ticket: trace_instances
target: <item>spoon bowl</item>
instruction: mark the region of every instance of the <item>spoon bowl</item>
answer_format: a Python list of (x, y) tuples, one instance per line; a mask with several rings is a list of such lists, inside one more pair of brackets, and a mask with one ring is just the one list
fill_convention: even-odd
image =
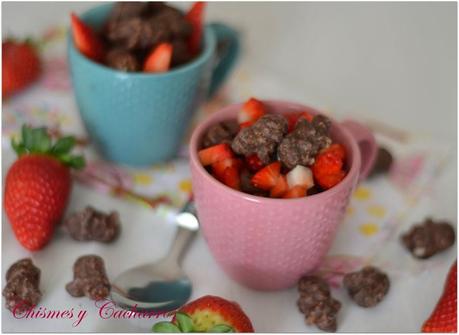
[(175, 240), (167, 256), (156, 263), (138, 266), (128, 270), (116, 277), (112, 284), (111, 296), (114, 302), (123, 308), (135, 308), (136, 310), (151, 311), (162, 313), (174, 310), (185, 304), (191, 296), (192, 288), (192, 283), (180, 266), (180, 262), (185, 251), (199, 227), (193, 203), (189, 202), (176, 217), (178, 227)]

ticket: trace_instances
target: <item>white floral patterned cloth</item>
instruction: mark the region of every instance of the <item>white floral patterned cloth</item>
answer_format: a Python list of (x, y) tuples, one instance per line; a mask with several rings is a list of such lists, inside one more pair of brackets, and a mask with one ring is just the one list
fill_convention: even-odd
[[(367, 263), (372, 263), (402, 275), (416, 273), (423, 269), (408, 256), (401, 257), (385, 252), (386, 246), (397, 240), (401, 231), (410, 225), (410, 214), (423, 196), (432, 186), (435, 178), (450, 158), (450, 149), (447, 145), (407, 133), (405, 140), (398, 140), (380, 133), (375, 129), (379, 142), (384, 144), (395, 154), (395, 163), (389, 175), (377, 177), (363, 182), (354, 193), (344, 221), (328, 256), (318, 271), (327, 278), (332, 285), (339, 287), (344, 273), (354, 270)], [(45, 34), (40, 42), (44, 63), (44, 72), (39, 82), (29, 89), (4, 103), (2, 117), (3, 139), (3, 152), (10, 152), (10, 137), (15, 136), (23, 123), (39, 126), (47, 126), (59, 132), (77, 135), (83, 144), (87, 136), (76, 109), (67, 70), (65, 55), (65, 30), (61, 27), (54, 27)], [(140, 205), (152, 207), (156, 214), (167, 218), (172, 208), (178, 208), (188, 197), (192, 187), (186, 154), (186, 143), (181, 154), (175, 161), (142, 169), (126, 168), (102, 161), (90, 146), (81, 145), (80, 150), (84, 151), (88, 161), (87, 169), (77, 175), (77, 180), (98, 190), (133, 202), (132, 206)], [(244, 100), (255, 92), (255, 87), (265, 87), (265, 92), (288, 90), (265, 77), (249, 77), (243, 67), (239, 68), (223, 91), (203, 107), (196, 121), (228, 103)], [(170, 200), (169, 205), (155, 206), (164, 199)], [(438, 262), (452, 262), (439, 257)], [(268, 81), (273, 87), (266, 87)], [(433, 268), (436, 263), (428, 263)]]

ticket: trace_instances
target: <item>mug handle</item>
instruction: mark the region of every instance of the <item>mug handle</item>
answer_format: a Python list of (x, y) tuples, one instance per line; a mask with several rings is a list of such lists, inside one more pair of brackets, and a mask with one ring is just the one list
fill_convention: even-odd
[(213, 71), (208, 94), (208, 98), (211, 98), (221, 86), (227, 78), (230, 73), (233, 69), (239, 56), (240, 48), (239, 34), (235, 30), (224, 24), (216, 22), (208, 25), (214, 31), (217, 41), (217, 45), (224, 45), (225, 47), (221, 54), (217, 54), (217, 63)]
[(378, 149), (373, 133), (366, 127), (355, 121), (351, 120), (344, 120), (341, 124), (349, 131), (356, 141), (358, 145), (360, 151), (361, 157), (361, 164), (359, 176), (358, 180), (359, 182), (365, 179), (371, 171), (375, 161)]

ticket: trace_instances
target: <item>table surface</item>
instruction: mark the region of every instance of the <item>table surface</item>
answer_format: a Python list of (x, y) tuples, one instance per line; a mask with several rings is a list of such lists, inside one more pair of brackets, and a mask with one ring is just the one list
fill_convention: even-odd
[[(279, 82), (296, 89), (282, 91), (282, 95), (269, 84), (261, 85), (252, 91), (255, 96), (301, 101), (348, 116), (390, 121), (399, 127), (444, 141), (453, 147), (453, 155), (432, 189), (410, 216), (411, 221), (421, 219), (427, 214), (456, 222), (457, 204), (457, 181), (456, 146), (457, 128), (456, 73), (456, 3), (288, 3), (211, 3), (208, 12), (209, 21), (221, 20), (238, 27), (243, 37), (243, 54), (240, 65), (253, 76), (267, 72)], [(199, 236), (185, 261), (185, 269), (195, 283), (207, 283), (196, 287), (192, 295), (217, 294), (240, 302), (251, 317), (257, 331), (315, 331), (305, 325), (295, 306), (297, 294), (295, 289), (278, 292), (257, 292), (244, 288), (227, 278), (210, 255), (203, 238)], [(391, 282), (391, 299), (372, 310), (344, 307), (339, 320), (339, 331), (391, 331), (408, 332), (417, 331), (437, 300), (448, 268), (457, 250), (450, 250), (444, 257), (451, 260), (432, 270)], [(73, 204), (83, 201), (108, 210), (117, 208), (127, 223), (139, 229), (122, 230), (143, 247), (133, 250), (132, 245), (120, 245), (103, 250), (103, 257), (112, 264), (122, 263), (131, 258), (140, 263), (156, 259), (166, 250), (175, 228), (163, 223), (148, 210), (77, 185), (72, 196)], [(97, 317), (95, 307), (85, 300), (73, 306), (63, 290), (53, 288), (68, 279), (67, 274), (58, 272), (46, 280), (45, 294), (55, 309), (68, 307), (94, 309), (77, 329), (67, 320), (16, 320), (3, 307), (2, 326), (4, 331), (108, 331), (148, 331), (152, 321), (101, 320)], [(3, 34), (36, 34), (50, 25), (66, 22), (70, 10), (81, 12), (95, 3), (35, 3), (2, 3)], [(58, 250), (66, 244), (66, 238), (58, 235), (52, 245), (33, 257), (44, 267), (54, 267), (73, 262), (77, 249), (71, 249), (63, 256)], [(11, 262), (29, 254), (18, 246), (8, 225), (2, 224), (2, 275)], [(2, 163), (2, 177), (13, 160), (12, 154), (5, 154)], [(349, 298), (338, 289), (334, 294), (348, 307)], [(109, 276), (122, 271), (115, 266), (109, 270)], [(87, 246), (88, 253), (99, 251), (95, 245)], [(149, 228), (151, 238), (143, 233)]]

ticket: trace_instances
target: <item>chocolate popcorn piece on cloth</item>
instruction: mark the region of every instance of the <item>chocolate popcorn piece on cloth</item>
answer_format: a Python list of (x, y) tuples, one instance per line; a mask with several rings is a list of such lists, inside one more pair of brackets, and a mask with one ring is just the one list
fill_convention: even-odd
[(297, 304), (300, 310), (305, 316), (305, 322), (309, 325), (315, 325), (320, 329), (329, 332), (335, 332), (337, 329), (337, 315), (341, 307), (341, 303), (330, 295), (330, 289), (327, 283), (322, 278), (315, 276), (306, 276), (301, 278), (298, 284), (298, 288), (300, 295)]
[(111, 242), (116, 239), (119, 234), (120, 228), (118, 212), (114, 211), (108, 214), (98, 211), (88, 205), (84, 210), (74, 213), (64, 220), (64, 226), (73, 239), (80, 241), (88, 241), (93, 240), (106, 243)]
[(305, 319), (307, 324), (312, 325), (316, 325), (320, 329), (324, 331), (331, 332), (336, 332), (337, 328), (337, 319), (336, 317), (341, 307), (341, 303), (337, 300), (330, 297), (324, 301), (320, 301), (313, 305), (305, 315)]
[(41, 299), (42, 295), (39, 288), (41, 270), (35, 266), (30, 258), (26, 258), (20, 260), (15, 263), (7, 270), (6, 277), (6, 285), (2, 292), (5, 299), (6, 308), (12, 311), (22, 312), (33, 306), (38, 304)]
[(377, 155), (376, 160), (369, 176), (369, 178), (389, 172), (393, 162), (393, 157), (389, 150), (383, 147), (379, 147)]
[(251, 126), (241, 130), (234, 139), (231, 146), (234, 152), (241, 155), (248, 156), (256, 153), (263, 164), (267, 164), (271, 162), (279, 144), (288, 130), (288, 123), (284, 116), (277, 114), (267, 114), (262, 117)]
[(130, 51), (119, 48), (116, 48), (111, 50), (107, 53), (105, 58), (105, 62), (108, 66), (119, 70), (128, 72), (139, 71), (141, 68), (141, 66), (135, 55)]
[(390, 285), (389, 277), (383, 272), (377, 268), (372, 266), (367, 266), (359, 271), (346, 274), (343, 279), (344, 287), (347, 289), (350, 296), (357, 304), (363, 307), (373, 307), (383, 300), (389, 289)]
[(431, 218), (427, 218), (422, 224), (414, 225), (409, 231), (402, 235), (402, 241), (406, 248), (411, 252), (414, 257), (421, 259), (426, 259), (451, 247), (455, 242), (455, 231), (450, 223), (441, 221), (437, 222), (433, 221)]
[(230, 144), (233, 139), (239, 131), (239, 126), (236, 120), (227, 120), (229, 121), (224, 121), (214, 125), (209, 128), (205, 134), (203, 138), (202, 143), (203, 148), (205, 148), (222, 143), (226, 143)]
[(77, 259), (73, 267), (74, 276), (74, 280), (66, 285), (67, 292), (74, 297), (80, 297), (85, 296), (93, 300), (98, 300), (106, 297), (109, 295), (111, 287), (107, 277), (103, 259), (96, 255), (85, 255), (87, 256), (82, 256)]
[(312, 122), (308, 122), (305, 118), (300, 118), (296, 125), (294, 130), (283, 139), (278, 148), (278, 156), (283, 165), (290, 169), (291, 169), (298, 165), (308, 166), (313, 164), (315, 157), (320, 150), (329, 146), (332, 142), (329, 133), (331, 122), (328, 118), (322, 115), (318, 115), (313, 118)]

